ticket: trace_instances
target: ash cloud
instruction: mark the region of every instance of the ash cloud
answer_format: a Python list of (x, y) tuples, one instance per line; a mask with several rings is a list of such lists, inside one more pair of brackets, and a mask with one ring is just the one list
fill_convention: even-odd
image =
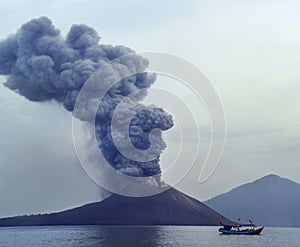
[[(3, 84), (10, 89), (32, 101), (41, 102), (54, 100), (64, 106), (66, 110), (72, 112), (79, 92), (88, 78), (100, 67), (115, 59), (131, 53), (131, 58), (126, 60), (120, 59), (115, 66), (119, 75), (122, 75), (124, 71), (145, 71), (149, 61), (135, 53), (132, 49), (122, 46), (99, 44), (100, 38), (94, 29), (84, 24), (73, 25), (66, 37), (62, 37), (59, 30), (54, 27), (51, 20), (46, 17), (42, 17), (30, 21), (22, 25), (18, 31), (0, 42), (0, 74), (7, 76), (7, 81)], [(139, 103), (147, 94), (147, 90), (156, 80), (155, 75), (144, 72), (123, 79), (109, 90), (99, 105), (95, 106), (92, 100), (83, 103), (82, 112), (77, 117), (86, 122), (86, 114), (90, 113), (93, 107), (97, 107), (97, 113), (95, 121), (97, 142), (104, 156), (113, 167), (122, 173), (133, 176), (145, 177), (155, 175), (160, 172), (159, 155), (166, 146), (161, 135), (161, 130), (167, 130), (173, 126), (172, 117), (162, 109), (152, 105), (148, 106)], [(130, 102), (128, 109), (133, 104), (138, 110), (130, 122), (129, 131), (130, 140), (137, 149), (144, 150), (150, 147), (149, 134), (154, 129), (161, 129), (154, 134), (154, 142), (157, 158), (150, 161), (142, 162), (129, 159), (119, 152), (112, 139), (111, 127), (112, 115), (118, 104), (131, 94), (142, 89), (140, 96)], [(108, 74), (99, 83), (99, 87), (114, 75)], [(123, 114), (127, 114), (125, 109)]]

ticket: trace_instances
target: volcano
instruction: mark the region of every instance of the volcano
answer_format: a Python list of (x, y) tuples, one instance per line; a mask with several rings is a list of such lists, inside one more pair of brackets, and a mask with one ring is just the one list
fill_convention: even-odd
[(219, 225), (220, 220), (225, 223), (230, 221), (209, 207), (195, 199), (173, 188), (162, 193), (147, 197), (128, 197), (115, 194), (100, 202), (91, 203), (80, 207), (56, 213), (37, 215), (9, 217), (0, 219), (0, 226), (31, 226), (54, 225)]

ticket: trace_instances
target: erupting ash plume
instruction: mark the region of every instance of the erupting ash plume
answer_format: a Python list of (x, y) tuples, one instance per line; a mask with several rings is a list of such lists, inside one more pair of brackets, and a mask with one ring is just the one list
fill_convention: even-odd
[[(65, 38), (61, 36), (60, 31), (54, 27), (50, 19), (42, 17), (30, 21), (21, 26), (18, 32), (8, 37), (0, 42), (0, 74), (7, 75), (7, 81), (3, 84), (10, 89), (32, 101), (41, 102), (54, 100), (64, 106), (66, 110), (73, 112), (78, 94), (86, 80), (100, 67), (115, 59), (128, 54), (133, 54), (129, 60), (120, 59), (115, 67), (120, 76), (125, 71), (143, 71), (147, 68), (148, 61), (135, 53), (132, 49), (122, 46), (116, 46), (99, 44), (100, 37), (94, 29), (85, 25), (73, 25)], [(107, 92), (99, 104), (95, 120), (97, 143), (107, 161), (119, 172), (136, 177), (145, 177), (160, 174), (159, 155), (166, 146), (161, 135), (161, 130), (167, 130), (173, 126), (173, 118), (162, 109), (155, 106), (146, 106), (139, 103), (146, 95), (146, 91), (155, 81), (155, 75), (143, 72), (122, 79)], [(148, 149), (150, 145), (149, 137), (150, 131), (153, 135), (156, 158), (149, 161), (142, 162), (138, 160), (133, 160), (126, 157), (117, 149), (112, 137), (111, 126), (114, 110), (126, 97), (142, 89), (140, 96), (131, 100), (123, 110), (124, 115), (134, 106), (137, 110), (132, 119), (129, 126), (129, 137), (135, 148), (142, 150)], [(94, 107), (92, 100), (88, 100), (83, 107), (82, 113), (76, 116), (86, 122), (85, 114), (89, 114), (90, 107)], [(99, 86), (113, 75), (107, 74), (106, 78), (99, 82)], [(123, 120), (119, 116), (119, 121)], [(155, 131), (152, 129), (161, 129)]]

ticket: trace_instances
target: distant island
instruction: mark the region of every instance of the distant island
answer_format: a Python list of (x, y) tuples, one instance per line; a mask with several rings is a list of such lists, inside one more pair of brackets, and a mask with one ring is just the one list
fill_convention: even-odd
[(230, 223), (230, 221), (215, 211), (199, 201), (180, 192), (173, 188), (162, 193), (147, 197), (127, 197), (115, 194), (100, 202), (92, 203), (76, 208), (57, 213), (38, 215), (10, 217), (0, 219), (0, 226), (31, 226), (54, 225), (219, 225), (219, 222)]
[(276, 175), (271, 174), (253, 182), (242, 185), (228, 192), (215, 197), (205, 202), (205, 204), (229, 218), (233, 220), (240, 218), (243, 220), (251, 219), (258, 225), (288, 227), (300, 227), (300, 216), (299, 212), (300, 204), (300, 184), (297, 183), (285, 178), (282, 178)]

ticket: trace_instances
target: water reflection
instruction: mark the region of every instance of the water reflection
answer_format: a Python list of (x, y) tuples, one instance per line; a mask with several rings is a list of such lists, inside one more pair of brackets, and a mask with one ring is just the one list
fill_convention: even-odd
[(103, 226), (103, 227), (99, 226), (93, 230), (97, 232), (97, 236), (93, 236), (98, 240), (98, 244), (101, 244), (101, 246), (113, 247), (120, 246), (141, 246), (145, 247), (150, 246), (160, 246), (161, 241), (160, 240), (164, 234), (164, 230), (159, 226)]

